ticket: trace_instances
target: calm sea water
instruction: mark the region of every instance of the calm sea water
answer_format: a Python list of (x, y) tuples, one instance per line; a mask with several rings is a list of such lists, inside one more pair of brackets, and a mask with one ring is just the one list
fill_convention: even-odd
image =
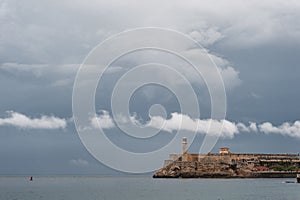
[(279, 200), (300, 200), (300, 184), (292, 183), (286, 183), (286, 181), (295, 181), (295, 179), (153, 179), (150, 177), (34, 177), (34, 181), (30, 182), (28, 177), (0, 177), (0, 200), (35, 200), (39, 199), (50, 200), (115, 200), (140, 200), (144, 199), (149, 200), (155, 199), (168, 200), (195, 200), (199, 199), (204, 200), (221, 200), (225, 199), (232, 200), (250, 199), (256, 200), (260, 199)]

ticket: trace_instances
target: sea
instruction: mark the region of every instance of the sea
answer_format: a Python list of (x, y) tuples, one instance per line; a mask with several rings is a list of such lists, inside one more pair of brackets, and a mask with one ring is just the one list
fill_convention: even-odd
[(300, 200), (300, 184), (297, 184), (295, 179), (154, 179), (150, 176), (124, 177), (115, 176), (111, 177), (97, 176), (41, 176), (33, 177), (33, 181), (29, 181), (29, 177), (0, 177), (0, 199), (3, 200), (259, 200), (263, 199), (268, 200)]

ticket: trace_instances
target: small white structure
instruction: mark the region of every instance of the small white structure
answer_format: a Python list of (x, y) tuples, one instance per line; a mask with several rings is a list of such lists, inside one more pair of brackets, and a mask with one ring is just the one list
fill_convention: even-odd
[(224, 148), (220, 148), (219, 151), (220, 154), (229, 154), (230, 153), (230, 149), (226, 147), (222, 147)]

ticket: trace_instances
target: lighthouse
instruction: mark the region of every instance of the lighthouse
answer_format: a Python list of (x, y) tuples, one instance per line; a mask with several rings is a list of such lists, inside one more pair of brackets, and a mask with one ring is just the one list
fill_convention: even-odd
[(187, 144), (187, 138), (185, 137), (183, 137), (182, 142), (182, 161), (187, 162), (188, 161), (187, 152), (188, 151)]

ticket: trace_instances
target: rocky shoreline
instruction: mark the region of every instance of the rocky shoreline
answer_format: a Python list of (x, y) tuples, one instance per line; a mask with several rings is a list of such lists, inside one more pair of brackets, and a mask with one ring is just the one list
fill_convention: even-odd
[(163, 167), (156, 172), (153, 176), (153, 178), (296, 178), (297, 174), (300, 174), (300, 161), (299, 154), (285, 154), (245, 153), (232, 153), (228, 147), (220, 148), (219, 153), (197, 154), (192, 154), (188, 152), (187, 145), (187, 139), (183, 137), (182, 144), (182, 154), (170, 154), (168, 160), (165, 160)]
[(296, 178), (297, 174), (297, 172), (268, 172), (260, 173), (255, 172), (247, 174), (239, 174), (219, 173), (213, 173), (185, 172), (178, 172), (180, 173), (175, 173), (165, 174), (155, 173), (152, 178)]
[(247, 165), (240, 165), (232, 164), (221, 162), (217, 162), (212, 165), (207, 163), (189, 162), (182, 162), (176, 161), (158, 170), (153, 176), (153, 178), (295, 178), (300, 171), (255, 171)]

